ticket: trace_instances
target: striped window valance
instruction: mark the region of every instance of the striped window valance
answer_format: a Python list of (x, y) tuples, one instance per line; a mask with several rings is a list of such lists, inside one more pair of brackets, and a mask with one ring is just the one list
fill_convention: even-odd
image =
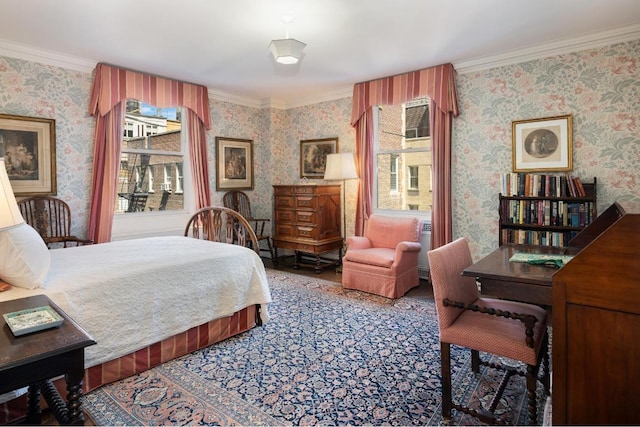
[(206, 129), (211, 129), (211, 121), (209, 107), (208, 91), (206, 87), (116, 67), (101, 63), (97, 65), (89, 111), (91, 115), (99, 115), (103, 116), (113, 109), (116, 104), (123, 100), (130, 99), (136, 99), (157, 107), (168, 108), (182, 106), (194, 111), (203, 123)]
[(395, 105), (404, 103), (419, 97), (430, 97), (443, 112), (458, 116), (457, 95), (455, 85), (455, 71), (451, 63), (438, 66), (361, 83), (354, 85), (351, 122), (354, 127), (367, 109), (375, 105)]

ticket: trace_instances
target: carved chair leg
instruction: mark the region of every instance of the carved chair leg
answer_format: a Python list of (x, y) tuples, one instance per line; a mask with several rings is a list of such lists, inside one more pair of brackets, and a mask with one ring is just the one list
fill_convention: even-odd
[[(543, 352), (543, 357), (544, 371), (542, 381), (544, 388), (545, 397), (550, 395), (550, 377), (551, 373), (549, 353), (548, 350), (548, 334), (546, 334), (543, 340), (542, 347), (541, 351)], [(539, 365), (542, 366), (542, 364)]]
[(528, 424), (531, 425), (536, 425), (537, 421), (537, 411), (536, 392), (537, 382), (538, 368), (533, 365), (527, 365), (526, 382), (527, 391), (528, 407), (528, 417), (529, 415)]
[(441, 373), (442, 395), (442, 415), (444, 420), (447, 421), (451, 419), (452, 407), (452, 397), (451, 374), (450, 345), (449, 343), (441, 342)]
[(480, 366), (480, 358), (479, 351), (477, 350), (473, 350), (472, 348), (471, 353), (471, 364), (472, 372), (477, 374), (478, 372), (479, 374)]

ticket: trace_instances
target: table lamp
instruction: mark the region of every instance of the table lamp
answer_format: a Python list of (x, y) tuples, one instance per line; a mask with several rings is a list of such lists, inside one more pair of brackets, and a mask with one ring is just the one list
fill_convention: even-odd
[(5, 166), (5, 159), (0, 157), (0, 229), (1, 229), (24, 223), (24, 219), (22, 217), (16, 201)]
[(346, 216), (345, 193), (346, 192), (345, 183), (346, 179), (354, 179), (358, 178), (355, 166), (354, 155), (350, 151), (345, 153), (336, 153), (327, 155), (326, 167), (325, 171), (324, 180), (342, 180), (342, 197), (343, 221), (342, 236), (346, 238)]

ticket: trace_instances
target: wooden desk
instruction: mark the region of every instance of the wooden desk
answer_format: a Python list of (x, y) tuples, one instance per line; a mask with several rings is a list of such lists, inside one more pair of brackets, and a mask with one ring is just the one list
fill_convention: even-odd
[(512, 255), (516, 252), (522, 252), (560, 254), (570, 253), (567, 248), (562, 248), (545, 246), (503, 245), (477, 262), (463, 270), (463, 275), (474, 277), (480, 282), (483, 295), (546, 306), (552, 306), (552, 275), (559, 269), (519, 262), (508, 262)]
[[(68, 425), (72, 424), (83, 425), (83, 413), (81, 409), (82, 383), (84, 372), (84, 348), (96, 343), (89, 335), (45, 295), (36, 296), (7, 301), (0, 303), (0, 314), (48, 305), (64, 318), (64, 322), (58, 327), (15, 337), (3, 319), (0, 332), (0, 393), (8, 392), (29, 385), (27, 424), (39, 424), (41, 420), (40, 405), (40, 391), (60, 425)], [(68, 394), (66, 403), (58, 394), (50, 379), (65, 374)]]

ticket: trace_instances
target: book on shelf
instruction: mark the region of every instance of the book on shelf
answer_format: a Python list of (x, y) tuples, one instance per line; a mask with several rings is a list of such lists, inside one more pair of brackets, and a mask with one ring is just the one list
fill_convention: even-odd
[(522, 197), (586, 197), (586, 191), (580, 178), (576, 176), (568, 174), (560, 175), (540, 174), (518, 173), (504, 173), (501, 177), (501, 195), (509, 197), (513, 196)]

